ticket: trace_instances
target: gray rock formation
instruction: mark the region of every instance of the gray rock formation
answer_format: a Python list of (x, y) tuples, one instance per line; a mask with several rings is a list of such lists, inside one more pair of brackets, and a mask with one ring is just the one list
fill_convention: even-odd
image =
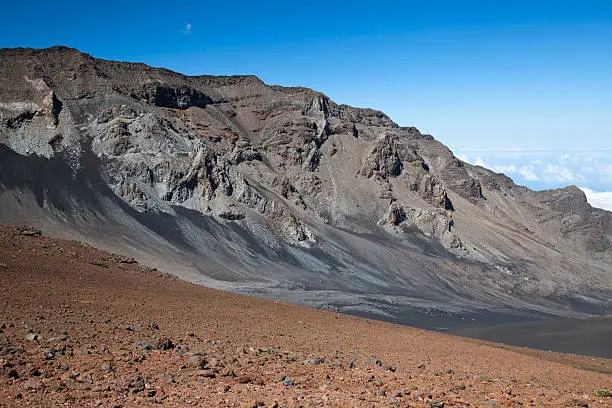
[(412, 312), (481, 315), (487, 312), (528, 317), (546, 314), (579, 315), (583, 312), (606, 312), (612, 294), (612, 213), (590, 207), (578, 188), (536, 192), (514, 184), (508, 177), (459, 161), (448, 148), (416, 129), (397, 126), (382, 112), (336, 104), (324, 95), (311, 89), (270, 86), (253, 76), (188, 76), (144, 65), (100, 60), (64, 46), (41, 50), (0, 49), (0, 222), (30, 224), (51, 233), (83, 240), (157, 266), (193, 282), (348, 312), (406, 321)]

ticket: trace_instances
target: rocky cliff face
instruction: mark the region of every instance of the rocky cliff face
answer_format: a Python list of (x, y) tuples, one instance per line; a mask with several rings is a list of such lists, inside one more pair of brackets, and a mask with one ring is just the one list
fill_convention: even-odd
[(253, 76), (218, 77), (206, 76), (190, 77), (144, 65), (100, 60), (62, 46), (44, 50), (0, 49), (0, 216), (3, 222), (26, 222), (143, 259), (193, 281), (352, 312), (376, 313), (393, 319), (415, 309), (474, 314), (486, 308), (503, 313), (519, 308), (528, 313), (575, 314), (577, 303), (591, 310), (606, 310), (612, 291), (612, 213), (591, 208), (578, 188), (536, 192), (517, 185), (505, 176), (459, 161), (445, 146), (415, 129), (396, 126), (383, 112), (338, 105), (313, 89), (269, 86)]

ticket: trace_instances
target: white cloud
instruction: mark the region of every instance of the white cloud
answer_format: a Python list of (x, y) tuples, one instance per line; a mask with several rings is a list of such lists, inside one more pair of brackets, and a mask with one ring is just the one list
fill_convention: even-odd
[(184, 28), (183, 31), (184, 34), (190, 34), (192, 29), (192, 24), (190, 23), (186, 23)]
[(522, 175), (526, 180), (531, 181), (536, 181), (540, 180), (540, 179), (536, 173), (536, 168), (535, 170), (534, 166), (528, 165), (524, 165), (519, 168), (519, 169), (518, 173)]
[(552, 181), (559, 182), (573, 182), (577, 180), (581, 180), (585, 178), (580, 174), (575, 174), (568, 168), (562, 165), (548, 163), (544, 171), (544, 177)]
[(579, 187), (585, 193), (587, 200), (592, 206), (610, 211), (612, 211), (612, 191), (602, 192), (597, 192), (587, 187)]
[(604, 165), (603, 167), (602, 165), (601, 178), (604, 182), (612, 182), (612, 165)]
[(457, 156), (465, 160), (469, 159), (469, 163), (489, 168), (493, 171), (508, 174), (520, 183), (535, 189), (559, 188), (572, 184), (585, 186), (596, 191), (612, 191), (612, 152), (610, 148), (570, 150), (564, 149), (524, 148), (507, 148), (505, 149), (460, 149)]

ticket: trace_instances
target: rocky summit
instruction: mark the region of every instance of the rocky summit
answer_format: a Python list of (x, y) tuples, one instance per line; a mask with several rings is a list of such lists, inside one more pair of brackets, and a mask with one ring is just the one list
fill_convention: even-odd
[(90, 243), (207, 286), (404, 323), (440, 325), (465, 320), (480, 322), (505, 317), (518, 320), (550, 315), (571, 316), (606, 313), (612, 300), (612, 213), (591, 207), (577, 187), (537, 192), (515, 184), (509, 177), (461, 161), (445, 146), (414, 128), (399, 126), (382, 112), (336, 104), (323, 94), (306, 88), (267, 85), (255, 76), (189, 76), (141, 64), (101, 60), (64, 46), (45, 49), (0, 49), (0, 222), (30, 225), (52, 235)]

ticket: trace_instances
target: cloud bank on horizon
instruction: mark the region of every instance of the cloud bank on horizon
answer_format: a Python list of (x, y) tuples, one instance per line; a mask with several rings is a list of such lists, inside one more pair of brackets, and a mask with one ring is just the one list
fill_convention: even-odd
[(588, 149), (571, 151), (550, 149), (533, 149), (511, 148), (509, 149), (458, 149), (456, 153), (457, 157), (466, 162), (488, 168), (496, 172), (505, 174), (513, 179), (517, 183), (536, 190), (559, 188), (571, 185), (576, 185), (584, 192), (589, 203), (594, 207), (612, 211), (612, 149)]

